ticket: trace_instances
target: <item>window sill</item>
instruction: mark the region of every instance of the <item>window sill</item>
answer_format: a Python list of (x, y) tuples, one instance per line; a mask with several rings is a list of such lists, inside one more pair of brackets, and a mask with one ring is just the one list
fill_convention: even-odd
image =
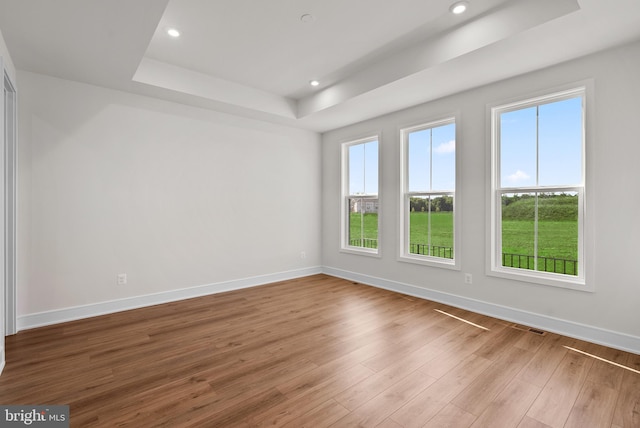
[(342, 253), (352, 254), (371, 257), (380, 258), (380, 253), (377, 249), (373, 249), (356, 247), (344, 247), (340, 249), (341, 254)]
[(498, 277), (522, 282), (526, 282), (535, 284), (555, 287), (575, 290), (585, 292), (595, 292), (593, 286), (588, 286), (584, 278), (574, 277), (568, 275), (564, 275), (549, 273), (529, 271), (522, 269), (507, 268), (502, 267), (498, 268), (493, 268), (487, 271), (488, 276)]
[(407, 263), (417, 264), (426, 266), (446, 269), (460, 271), (461, 269), (459, 265), (455, 259), (446, 259), (434, 257), (417, 256), (409, 255), (402, 255), (398, 257), (398, 261), (402, 262)]

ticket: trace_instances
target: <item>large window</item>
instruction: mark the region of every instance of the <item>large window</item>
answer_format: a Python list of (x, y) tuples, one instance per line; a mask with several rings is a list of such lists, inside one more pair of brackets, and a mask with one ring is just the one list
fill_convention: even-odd
[(519, 275), (523, 278), (545, 283), (545, 279), (555, 286), (562, 282), (584, 284), (584, 253), (583, 249), (585, 174), (584, 168), (585, 128), (584, 117), (585, 89), (581, 88), (534, 99), (492, 108), (493, 187), (492, 202), (492, 271)]
[(346, 250), (352, 250), (360, 252), (374, 254), (378, 253), (379, 208), (378, 187), (378, 137), (372, 137), (343, 144), (343, 210), (342, 233), (342, 248)]
[(456, 130), (454, 118), (402, 129), (402, 144), (403, 168), (402, 191), (403, 195), (401, 211), (402, 225), (401, 258), (410, 261), (433, 263), (444, 265), (455, 266), (456, 238), (455, 215), (456, 163)]

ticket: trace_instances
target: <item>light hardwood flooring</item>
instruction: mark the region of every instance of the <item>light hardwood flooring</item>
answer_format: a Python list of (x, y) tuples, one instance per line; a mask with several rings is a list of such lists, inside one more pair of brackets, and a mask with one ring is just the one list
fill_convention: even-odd
[(323, 275), (315, 276), (25, 331), (6, 339), (7, 365), (0, 379), (0, 404), (69, 404), (72, 427), (155, 427), (246, 427), (250, 426), (323, 427), (540, 427), (613, 428), (640, 427), (640, 356), (550, 333), (536, 332), (494, 318)]

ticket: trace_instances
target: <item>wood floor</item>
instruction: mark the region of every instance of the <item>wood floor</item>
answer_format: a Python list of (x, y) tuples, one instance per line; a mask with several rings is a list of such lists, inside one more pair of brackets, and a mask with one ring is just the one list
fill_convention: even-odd
[(527, 328), (458, 309), (322, 275), (25, 331), (6, 339), (7, 365), (0, 379), (0, 404), (69, 404), (72, 427), (114, 426), (219, 427), (269, 426), (304, 427), (536, 427), (640, 427), (640, 356), (544, 332), (530, 332)]

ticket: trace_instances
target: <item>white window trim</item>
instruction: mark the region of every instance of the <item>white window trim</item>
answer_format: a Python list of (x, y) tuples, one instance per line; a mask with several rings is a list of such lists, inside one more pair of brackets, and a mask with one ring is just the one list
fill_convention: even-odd
[[(340, 230), (340, 252), (381, 258), (381, 246), (381, 221), (382, 215), (381, 182), (380, 178), (381, 174), (381, 133), (373, 133), (366, 136), (347, 140), (341, 143), (341, 190), (340, 217), (341, 221)], [(378, 191), (377, 195), (357, 195), (365, 199), (378, 199), (378, 244), (376, 249), (353, 246), (349, 245), (349, 219), (348, 200), (355, 195), (349, 195), (349, 147), (367, 142), (378, 141)]]
[[(593, 82), (590, 80), (540, 92), (509, 101), (495, 103), (487, 106), (489, 152), (489, 200), (488, 215), (490, 226), (487, 231), (487, 262), (486, 275), (550, 286), (590, 292), (595, 290), (592, 282), (594, 261), (592, 254), (593, 230), (586, 214), (594, 209), (588, 202), (589, 184), (588, 169), (590, 146), (589, 142), (592, 134), (593, 120), (590, 106), (593, 101)], [(580, 186), (544, 186), (528, 188), (501, 188), (500, 183), (500, 160), (498, 128), (499, 113), (540, 105), (571, 98), (580, 95), (583, 100), (582, 182)], [(577, 191), (580, 199), (578, 217), (578, 263), (579, 275), (575, 276), (507, 267), (501, 266), (501, 235), (501, 210), (498, 205), (498, 192), (504, 193), (508, 191), (523, 193), (529, 191)]]
[[(461, 138), (459, 112), (439, 118), (403, 126), (399, 129), (401, 151), (400, 166), (401, 177), (400, 181), (399, 230), (399, 248), (398, 261), (460, 271), (461, 269), (461, 237), (460, 192), (461, 174), (459, 150)], [(413, 132), (445, 125), (455, 123), (456, 152), (455, 163), (455, 170), (456, 188), (453, 192), (447, 191), (408, 192), (408, 135)], [(453, 195), (454, 207), (453, 231), (454, 259), (447, 259), (438, 257), (413, 254), (408, 252), (409, 220), (410, 211), (408, 207), (408, 198), (418, 195), (430, 195), (428, 194)]]

